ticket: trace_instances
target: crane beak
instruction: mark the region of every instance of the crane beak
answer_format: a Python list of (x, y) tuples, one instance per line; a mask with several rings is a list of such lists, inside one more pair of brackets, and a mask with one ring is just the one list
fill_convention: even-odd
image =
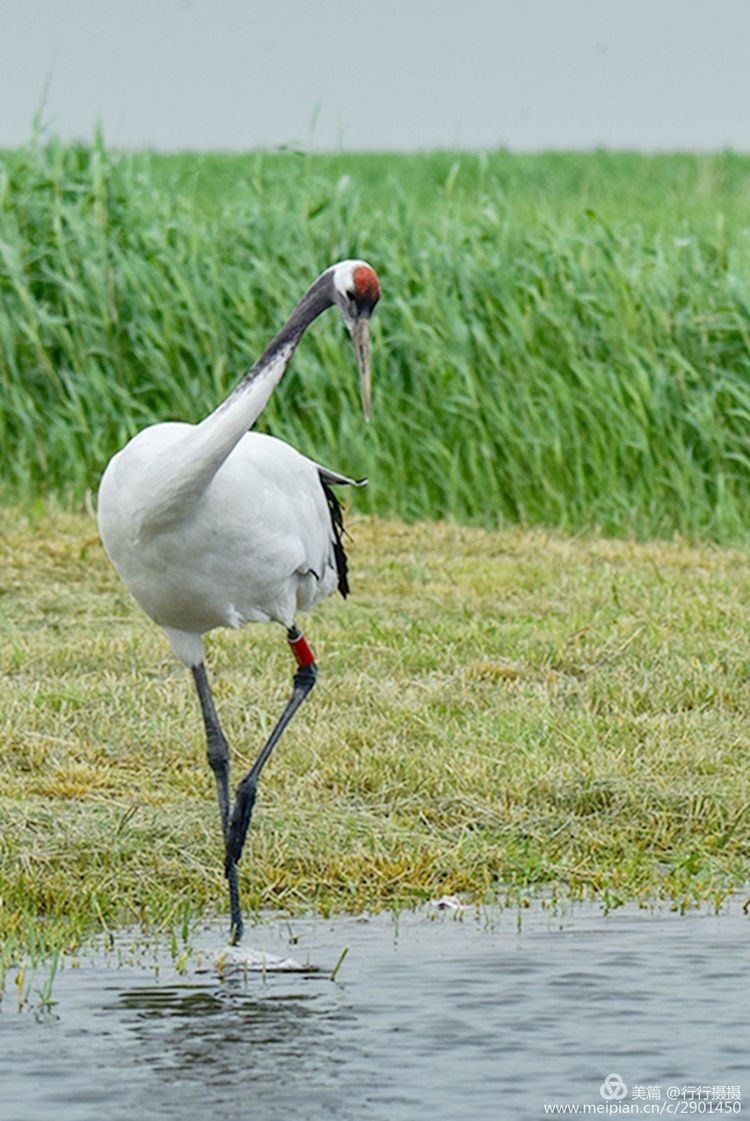
[(360, 389), (364, 416), (368, 422), (371, 418), (371, 379), (370, 375), (371, 353), (369, 328), (370, 324), (368, 315), (363, 315), (356, 319), (351, 328), (351, 333), (354, 345), (360, 380)]

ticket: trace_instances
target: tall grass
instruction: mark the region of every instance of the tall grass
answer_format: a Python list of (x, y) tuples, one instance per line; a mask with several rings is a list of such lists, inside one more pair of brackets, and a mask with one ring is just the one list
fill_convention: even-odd
[(384, 294), (374, 331), (375, 421), (368, 430), (361, 422), (351, 346), (332, 313), (311, 330), (260, 424), (323, 461), (373, 480), (357, 507), (407, 517), (444, 517), (492, 525), (503, 519), (578, 529), (596, 525), (608, 533), (746, 540), (750, 484), (750, 323), (747, 204), (750, 199), (750, 159), (732, 156), (545, 155), (298, 156), (292, 153), (166, 158), (112, 154), (98, 137), (90, 147), (37, 142), (2, 156), (0, 171), (0, 429), (4, 489), (9, 498), (49, 491), (74, 502), (94, 486), (107, 459), (138, 428), (158, 418), (200, 419), (228, 392), (280, 325), (306, 286), (325, 265), (345, 256), (366, 256), (380, 272)]

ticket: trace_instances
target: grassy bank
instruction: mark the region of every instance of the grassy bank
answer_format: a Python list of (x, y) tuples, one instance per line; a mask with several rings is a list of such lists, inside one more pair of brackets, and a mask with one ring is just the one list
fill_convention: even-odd
[[(446, 891), (490, 899), (544, 888), (597, 896), (607, 903), (653, 896), (714, 903), (747, 878), (750, 837), (747, 713), (750, 707), (750, 561), (744, 553), (679, 545), (641, 545), (517, 530), (501, 532), (353, 517), (353, 597), (347, 604), (329, 600), (307, 625), (321, 664), (321, 682), (266, 771), (241, 873), (247, 906), (356, 909), (413, 903)], [(1, 513), (0, 764), (2, 779), (0, 850), (0, 938), (7, 950), (34, 937), (37, 943), (133, 922), (168, 925), (205, 909), (225, 909), (217, 813), (191, 681), (122, 588), (101, 551), (92, 519), (38, 506), (34, 511)], [(281, 634), (273, 627), (215, 635), (208, 654), (237, 769), (248, 764), (287, 696), (292, 666)]]
[(382, 275), (384, 294), (375, 332), (376, 424), (363, 431), (348, 340), (331, 315), (313, 328), (261, 423), (321, 460), (377, 480), (361, 509), (408, 518), (443, 517), (492, 527), (507, 522), (575, 529), (598, 526), (607, 534), (746, 542), (750, 493), (750, 324), (747, 204), (750, 190), (750, 158), (730, 156), (545, 155), (302, 156), (291, 153), (229, 157), (130, 157), (53, 143), (3, 155), (0, 184), (0, 441), (6, 453), (2, 484), (8, 497), (48, 492), (76, 501), (97, 482), (104, 463), (134, 430), (155, 418), (199, 419), (230, 389), (281, 323), (305, 286), (327, 263), (350, 254), (370, 258)]

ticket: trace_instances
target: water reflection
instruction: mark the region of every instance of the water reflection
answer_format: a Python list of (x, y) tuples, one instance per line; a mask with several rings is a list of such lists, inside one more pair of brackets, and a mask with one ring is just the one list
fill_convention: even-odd
[[(11, 1013), (7, 1000), (0, 1015), (0, 1082), (4, 1114), (11, 1121), (77, 1121), (184, 1118), (199, 1121), (247, 1116), (264, 1121), (311, 1117), (416, 1121), (422, 1117), (539, 1118), (548, 1102), (599, 1103), (598, 1088), (606, 1074), (617, 1069), (629, 1083), (740, 1083), (746, 1072), (744, 1040), (748, 985), (745, 967), (747, 918), (739, 910), (717, 917), (624, 912), (607, 918), (586, 909), (566, 915), (528, 914), (519, 933), (514, 915), (494, 913), (475, 920), (430, 922), (425, 915), (402, 916), (398, 927), (389, 920), (294, 923), (299, 948), (323, 967), (321, 973), (217, 976), (216, 972), (178, 974), (168, 957), (149, 963), (103, 957), (78, 970), (64, 968), (55, 985), (57, 1019), (38, 1024), (32, 1016)], [(252, 933), (271, 952), (287, 952), (287, 924), (269, 923)], [(327, 978), (344, 944), (351, 948), (335, 984)], [(208, 930), (201, 936), (206, 954), (219, 936)]]
[(328, 983), (329, 992), (321, 993), (321, 982), (295, 979), (291, 991), (289, 978), (261, 980), (257, 974), (244, 979), (230, 978), (217, 986), (215, 978), (196, 984), (129, 988), (118, 992), (116, 1006), (111, 1009), (127, 1033), (128, 1045), (151, 1070), (167, 1077), (179, 1071), (180, 1097), (209, 1087), (238, 1087), (244, 1081), (254, 1100), (272, 1098), (273, 1115), (304, 1100), (312, 1086), (318, 1103), (332, 1109), (338, 1104), (327, 1100), (354, 1050), (347, 1040), (346, 1027), (354, 1015), (339, 1005), (338, 992)]

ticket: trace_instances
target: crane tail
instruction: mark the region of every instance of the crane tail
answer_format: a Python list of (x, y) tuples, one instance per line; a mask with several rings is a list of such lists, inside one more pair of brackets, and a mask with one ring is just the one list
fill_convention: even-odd
[[(347, 597), (350, 590), (348, 580), (348, 562), (343, 543), (343, 538), (345, 531), (342, 506), (331, 488), (331, 474), (319, 469), (319, 476), (328, 506), (333, 534), (333, 547), (334, 557), (338, 578), (338, 590), (343, 598)], [(345, 482), (342, 478), (338, 477), (335, 482)]]

